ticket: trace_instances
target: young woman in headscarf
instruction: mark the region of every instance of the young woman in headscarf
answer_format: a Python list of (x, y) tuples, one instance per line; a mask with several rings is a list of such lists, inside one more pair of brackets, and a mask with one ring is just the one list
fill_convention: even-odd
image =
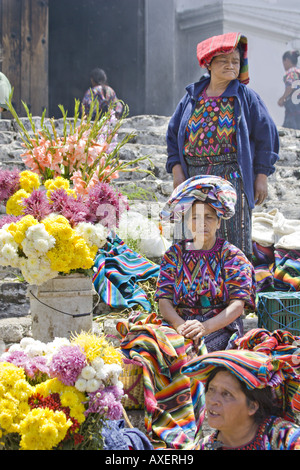
[(218, 238), (217, 233), (222, 220), (229, 220), (235, 214), (236, 192), (232, 184), (217, 176), (200, 176), (190, 178), (176, 188), (161, 214), (163, 220), (184, 221), (190, 234), (190, 238), (179, 241), (167, 250), (162, 260), (155, 298), (159, 303), (159, 309), (163, 317), (182, 335), (193, 340), (197, 346), (203, 337), (208, 351), (225, 349), (228, 345), (231, 336), (236, 332), (239, 336), (243, 336), (243, 326), (241, 316), (245, 309), (255, 310), (255, 280), (253, 267), (241, 250), (223, 238)]
[(265, 105), (256, 92), (246, 86), (249, 81), (247, 51), (247, 38), (240, 33), (235, 32), (209, 38), (197, 45), (197, 57), (201, 68), (207, 68), (209, 74), (203, 76), (200, 81), (188, 86), (185, 95), (179, 103), (169, 123), (167, 134), (168, 159), (166, 165), (167, 171), (173, 174), (174, 188), (188, 178), (198, 174), (216, 175), (225, 178), (235, 186), (238, 196), (235, 216), (226, 223), (222, 222), (221, 227), (222, 236), (238, 247), (250, 258), (252, 254), (251, 219), (251, 212), (254, 207), (263, 203), (268, 193), (267, 179), (275, 170), (274, 165), (278, 158), (279, 140), (277, 129)]
[(299, 393), (300, 380), (299, 359), (299, 350), (296, 345), (296, 338), (286, 331), (278, 330), (272, 333), (261, 329), (251, 331), (235, 344), (234, 349), (209, 353), (193, 360), (182, 368), (182, 373), (201, 382), (205, 387), (206, 412), (208, 424), (212, 429), (212, 433), (207, 435), (195, 445), (195, 450), (300, 450), (300, 429), (297, 423), (297, 416), (300, 410)]

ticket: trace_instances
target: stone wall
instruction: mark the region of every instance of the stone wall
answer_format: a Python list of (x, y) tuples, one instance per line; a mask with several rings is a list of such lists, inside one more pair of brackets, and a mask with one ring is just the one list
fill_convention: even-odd
[[(140, 168), (153, 171), (153, 176), (138, 172), (123, 173), (115, 183), (121, 187), (131, 187), (133, 194), (137, 187), (148, 192), (149, 200), (153, 199), (162, 204), (172, 191), (172, 182), (171, 175), (166, 172), (165, 165), (167, 156), (165, 135), (170, 117), (151, 115), (142, 115), (126, 119), (119, 133), (120, 139), (128, 132), (135, 132), (135, 137), (121, 149), (120, 155), (121, 159), (130, 160), (143, 156), (148, 156), (149, 160), (141, 162)], [(300, 213), (300, 187), (299, 183), (300, 177), (300, 131), (279, 128), (280, 144), (280, 159), (276, 166), (276, 173), (269, 178), (269, 196), (265, 203), (255, 210), (269, 211), (276, 207), (288, 217), (296, 218)], [(0, 168), (16, 166), (24, 170), (24, 165), (20, 156), (23, 152), (22, 141), (18, 133), (16, 123), (12, 120), (1, 119), (0, 124)], [(55, 120), (58, 133), (62, 128), (62, 120)], [(27, 118), (22, 118), (25, 128), (31, 129)], [(37, 116), (34, 120), (38, 128), (39, 119)]]

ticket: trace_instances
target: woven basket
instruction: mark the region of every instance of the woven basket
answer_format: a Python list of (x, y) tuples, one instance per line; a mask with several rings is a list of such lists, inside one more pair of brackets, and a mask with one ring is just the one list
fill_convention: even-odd
[(122, 399), (122, 403), (125, 410), (144, 409), (144, 391), (143, 370), (141, 364), (137, 361), (129, 359), (123, 359), (123, 370), (120, 376), (120, 380), (123, 384), (124, 388), (124, 393), (126, 396)]

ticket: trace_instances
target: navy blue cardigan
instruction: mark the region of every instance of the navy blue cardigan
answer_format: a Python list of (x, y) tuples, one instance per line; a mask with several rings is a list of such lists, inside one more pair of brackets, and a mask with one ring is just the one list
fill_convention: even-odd
[[(279, 145), (279, 139), (277, 128), (266, 107), (259, 95), (251, 89), (242, 84), (237, 80), (232, 80), (222, 96), (226, 97), (235, 96), (234, 110), (237, 126), (236, 131), (238, 155), (238, 161), (246, 195), (251, 208), (255, 206), (254, 195), (254, 184), (255, 176), (260, 173), (270, 176), (275, 170), (274, 165), (278, 159)], [(184, 174), (188, 178), (187, 168), (183, 155), (183, 150), (185, 138), (185, 133), (188, 121), (194, 111), (198, 96), (208, 84), (211, 79), (206, 77), (186, 88), (187, 92), (178, 105), (169, 123), (167, 133), (167, 143), (168, 157), (166, 165), (167, 172), (171, 173), (174, 165), (181, 164)]]

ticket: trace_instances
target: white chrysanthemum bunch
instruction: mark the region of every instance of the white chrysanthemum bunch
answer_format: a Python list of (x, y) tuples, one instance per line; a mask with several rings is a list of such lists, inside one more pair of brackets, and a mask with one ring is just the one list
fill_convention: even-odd
[(122, 367), (117, 364), (105, 364), (102, 358), (97, 357), (90, 364), (83, 368), (76, 382), (75, 381), (75, 386), (79, 391), (83, 392), (91, 393), (109, 386), (116, 386), (122, 389), (124, 384), (120, 381), (119, 382), (119, 377), (122, 371)]
[(99, 248), (103, 247), (106, 242), (108, 234), (108, 230), (101, 223), (95, 224), (84, 222), (80, 222), (75, 228), (76, 233), (85, 240), (88, 245), (91, 246), (95, 245)]
[(58, 276), (58, 271), (54, 271), (51, 267), (50, 261), (45, 257), (34, 258), (33, 256), (29, 258), (20, 258), (19, 261), (19, 266), (17, 266), (21, 269), (24, 279), (30, 284), (36, 285), (40, 285), (49, 280), (54, 278)]
[(46, 231), (44, 224), (40, 223), (39, 224), (30, 226), (25, 233), (25, 237), (21, 244), (22, 248), (24, 252), (27, 257), (37, 257), (42, 256), (55, 246), (56, 241), (55, 238)]
[(14, 237), (10, 233), (6, 231), (4, 226), (0, 231), (0, 265), (7, 266), (18, 267), (19, 260), (18, 251), (18, 244), (14, 241)]
[(51, 361), (53, 355), (57, 353), (62, 346), (67, 346), (71, 344), (68, 338), (60, 337), (56, 338), (51, 342), (45, 343), (39, 340), (37, 340), (31, 337), (23, 337), (19, 343), (14, 343), (8, 348), (7, 352), (2, 355), (2, 358), (4, 358), (13, 352), (18, 351), (24, 352), (28, 357), (32, 357), (43, 356), (47, 359), (47, 363)]

